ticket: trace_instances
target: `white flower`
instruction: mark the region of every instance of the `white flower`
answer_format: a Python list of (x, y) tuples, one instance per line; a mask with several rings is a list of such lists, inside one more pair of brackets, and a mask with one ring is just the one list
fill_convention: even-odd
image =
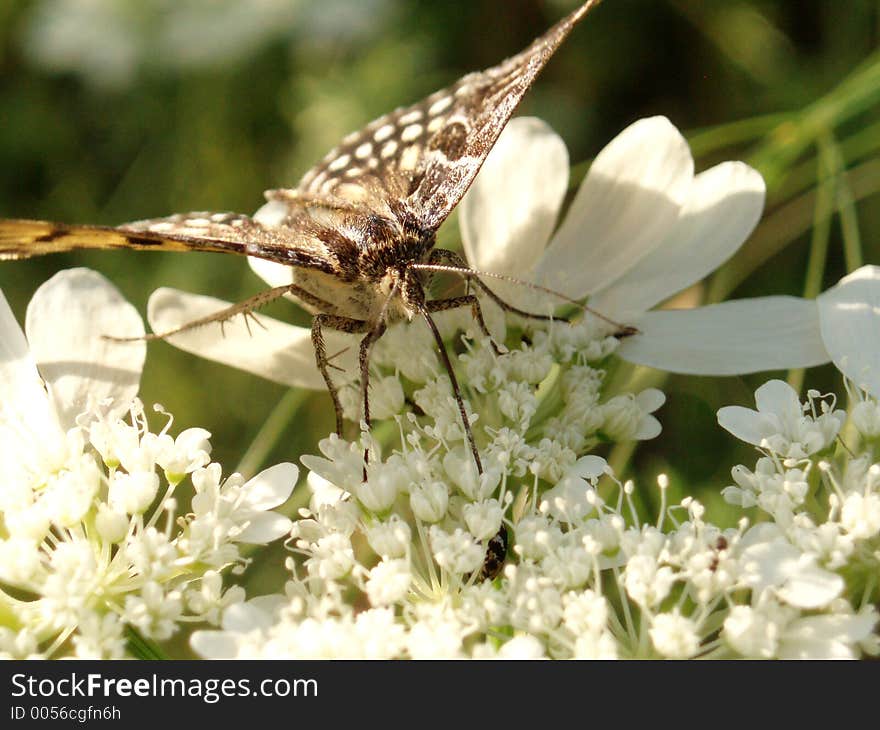
[(433, 481), (423, 485), (414, 486), (410, 493), (410, 506), (415, 516), (422, 521), (430, 523), (437, 522), (443, 518), (448, 507), (449, 495), (448, 487), (442, 482)]
[(4, 501), (8, 504), (13, 495), (9, 493), (15, 480), (42, 485), (50, 475), (67, 466), (75, 473), (80, 469), (68, 459), (79, 460), (82, 440), (65, 434), (75, 426), (75, 419), (91, 406), (108, 403), (108, 414), (123, 414), (137, 393), (146, 350), (144, 341), (119, 343), (107, 340), (103, 336), (138, 337), (144, 334), (143, 322), (137, 312), (103, 276), (87, 269), (72, 269), (58, 273), (37, 290), (28, 306), (26, 318), (26, 339), (0, 291), (0, 459), (7, 471)]
[(371, 569), (365, 587), (371, 606), (389, 606), (402, 599), (408, 592), (412, 579), (408, 560), (396, 559), (398, 560), (383, 560)]
[(846, 496), (841, 508), (840, 519), (842, 527), (853, 537), (859, 539), (865, 539), (872, 538), (880, 532), (880, 494), (873, 493), (866, 495), (855, 493)]
[(723, 407), (718, 412), (718, 421), (721, 426), (743, 441), (759, 446), (786, 458), (802, 459), (828, 447), (836, 437), (845, 420), (845, 412), (828, 407), (822, 400), (822, 414), (810, 415), (810, 409), (815, 399), (811, 397), (809, 405), (803, 406), (793, 388), (782, 380), (771, 380), (758, 388), (755, 394), (758, 411), (736, 406)]
[(859, 656), (858, 645), (869, 641), (878, 617), (873, 608), (858, 614), (852, 613), (848, 606), (842, 605), (839, 613), (799, 616), (796, 610), (770, 600), (761, 602), (756, 606), (734, 606), (724, 623), (723, 637), (741, 655), (754, 658), (807, 659), (853, 659)]
[(785, 603), (800, 609), (816, 609), (826, 606), (839, 596), (846, 585), (840, 576), (817, 565), (816, 556), (802, 551), (788, 541), (775, 524), (760, 524), (750, 529), (740, 542), (743, 580), (759, 597), (764, 591), (769, 591)]
[[(620, 348), (619, 355), (631, 361), (675, 372), (698, 374), (725, 374), (791, 367), (807, 367), (832, 361), (851, 382), (876, 398), (880, 396), (880, 339), (877, 334), (880, 323), (880, 266), (865, 265), (845, 277), (814, 300), (775, 296), (732, 301), (692, 310), (650, 312), (638, 323), (643, 336), (633, 337)], [(873, 433), (875, 415), (862, 413), (862, 427)]]
[(688, 658), (696, 654), (699, 648), (699, 634), (696, 625), (693, 620), (679, 614), (677, 610), (670, 613), (660, 614), (654, 617), (649, 633), (655, 649), (664, 657), (675, 659), (683, 659)]
[[(818, 335), (818, 322), (802, 323), (806, 312), (816, 310), (813, 303), (786, 297), (763, 298), (760, 311), (747, 305), (748, 320), (736, 302), (680, 312), (650, 312), (646, 311), (700, 280), (729, 258), (748, 237), (763, 211), (765, 188), (759, 173), (741, 162), (724, 162), (695, 176), (690, 152), (684, 139), (667, 119), (658, 117), (637, 121), (612, 140), (595, 158), (562, 223), (550, 238), (568, 186), (568, 156), (562, 140), (538, 119), (516, 118), (506, 128), (460, 207), (461, 231), (468, 260), (476, 269), (528, 279), (579, 300), (589, 296), (590, 307), (620, 322), (638, 327), (640, 333), (623, 341), (616, 353), (626, 360), (680, 372), (729, 374), (783, 367), (808, 366), (828, 360), (823, 349), (812, 340), (804, 345), (802, 327)], [(551, 299), (550, 295), (529, 293), (525, 288), (497, 282), (492, 285), (513, 302), (532, 309)]]
[(438, 565), (451, 573), (458, 574), (466, 574), (478, 569), (482, 564), (484, 557), (484, 551), (481, 545), (475, 541), (473, 536), (458, 527), (450, 534), (436, 526), (432, 526), (429, 531), (430, 543), (434, 557)]

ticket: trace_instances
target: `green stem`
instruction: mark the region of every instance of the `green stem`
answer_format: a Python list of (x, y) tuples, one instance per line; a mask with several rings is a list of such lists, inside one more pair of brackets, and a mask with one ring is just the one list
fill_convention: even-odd
[(236, 471), (246, 478), (253, 476), (266, 459), (296, 412), (308, 396), (310, 392), (302, 388), (291, 388), (278, 403), (264, 423), (238, 464)]
[(831, 220), (833, 215), (837, 176), (830, 149), (833, 145), (830, 134), (826, 133), (819, 138), (819, 183), (817, 189), (810, 252), (804, 286), (804, 298), (813, 299), (822, 291), (830, 237)]
[(153, 642), (143, 637), (137, 630), (130, 626), (126, 626), (126, 630), (128, 651), (136, 658), (144, 660), (164, 660), (168, 659), (167, 655)]
[[(734, 259), (724, 266), (712, 279), (706, 298), (707, 304), (723, 301), (753, 272), (798, 237), (809, 230), (813, 222), (817, 196), (817, 192), (811, 190), (779, 207), (765, 218)], [(880, 192), (880, 158), (867, 161), (849, 171), (849, 183), (855, 202)]]
[[(817, 188), (812, 230), (810, 250), (804, 286), (804, 299), (815, 299), (822, 290), (828, 254), (832, 214), (833, 216), (837, 177), (840, 172), (835, 163), (833, 138), (829, 131), (820, 136), (818, 141), (819, 153), (817, 177), (819, 181)], [(800, 391), (803, 384), (805, 372), (803, 368), (789, 371), (788, 382), (796, 391)]]

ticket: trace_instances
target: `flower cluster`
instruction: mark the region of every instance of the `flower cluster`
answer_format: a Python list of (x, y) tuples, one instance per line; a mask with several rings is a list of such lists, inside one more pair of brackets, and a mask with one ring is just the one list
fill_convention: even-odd
[[(780, 367), (779, 354), (762, 340), (779, 332), (789, 344), (784, 363), (790, 367), (824, 363), (839, 350), (820, 335), (819, 318), (831, 316), (839, 293), (817, 303), (779, 298), (692, 311), (707, 334), (678, 347), (688, 312), (651, 313), (646, 310), (704, 275), (733, 252), (750, 232), (763, 206), (763, 183), (752, 169), (729, 162), (696, 176), (684, 141), (664, 119), (633, 124), (597, 157), (560, 227), (550, 239), (567, 185), (567, 160), (557, 138), (535, 119), (511, 122), (462, 205), (462, 233), (469, 260), (480, 268), (533, 280), (577, 298), (587, 295), (603, 312), (637, 325), (641, 333), (620, 345), (602, 322), (588, 316), (572, 324), (505, 321), (485, 302), (489, 329), (508, 349), (500, 357), (469, 319), (446, 315), (446, 333), (464, 329), (457, 365), (484, 469), (475, 468), (447, 378), (431, 350), (430, 337), (413, 325), (391, 329), (373, 350), (371, 399), (375, 417), (395, 417), (400, 441), (384, 454), (370, 433), (353, 443), (332, 436), (321, 443), (322, 456), (303, 456), (313, 499), (293, 527), (286, 593), (237, 604), (224, 612), (221, 630), (198, 631), (191, 640), (196, 651), (208, 657), (523, 657), (528, 658), (853, 657), (878, 651), (874, 602), (876, 565), (875, 472), (868, 452), (848, 461), (832, 451), (846, 414), (812, 392), (804, 406), (786, 385), (772, 381), (757, 392), (758, 412), (732, 407), (719, 412), (720, 424), (764, 452), (754, 472), (737, 466), (725, 497), (744, 511), (732, 527), (708, 522), (703, 505), (691, 498), (666, 506), (667, 479), (660, 476), (661, 507), (654, 522), (641, 521), (632, 498), (637, 485), (619, 481), (604, 459), (589, 453), (599, 442), (653, 437), (660, 429), (650, 413), (664, 401), (661, 392), (611, 392), (606, 374), (616, 358), (664, 364), (678, 370), (719, 374)], [(749, 348), (731, 337), (758, 308), (767, 315)], [(188, 304), (180, 293), (164, 292), (153, 301), (152, 316)], [(605, 252), (588, 268), (577, 257), (585, 229), (592, 232), (590, 247)], [(349, 417), (358, 418), (359, 388), (351, 382), (342, 397)], [(502, 293), (523, 308), (536, 307), (529, 293), (501, 286)], [(679, 316), (678, 340), (663, 341), (666, 317)], [(259, 367), (230, 355), (230, 361), (273, 377), (273, 359)], [(878, 432), (875, 406), (862, 406), (860, 419)], [(259, 263), (254, 268), (275, 285), (284, 280)], [(837, 470), (855, 480), (846, 501)], [(419, 414), (399, 415), (408, 399)], [(193, 340), (191, 349), (218, 356)], [(533, 247), (542, 238), (549, 242), (544, 253)], [(767, 514), (755, 521), (755, 505)]]
[[(860, 457), (828, 461), (844, 413), (814, 396), (802, 407), (787, 385), (773, 380), (758, 393), (761, 412), (735, 413), (740, 426), (763, 430), (760, 461), (753, 471), (739, 465), (732, 471), (737, 486), (724, 490), (727, 501), (745, 508), (758, 504), (771, 519), (752, 523), (744, 510), (736, 526), (723, 529), (706, 520), (704, 506), (690, 498), (666, 508), (666, 478), (658, 479), (662, 507), (655, 523), (640, 522), (632, 500), (635, 484), (618, 482), (605, 460), (588, 454), (554, 470), (543, 470), (537, 450), (528, 456), (528, 440), (503, 453), (497, 440), (487, 451), (496, 457), (480, 478), (458, 448), (445, 445), (426, 448), (425, 428), (410, 423), (408, 447), (382, 461), (373, 453), (363, 482), (363, 446), (332, 438), (322, 443), (324, 457), (305, 457), (313, 499), (293, 528), (292, 574), (285, 593), (236, 604), (224, 612), (222, 630), (196, 632), (192, 646), (206, 657), (314, 657), (689, 658), (851, 658), (880, 650), (873, 601), (880, 550), (880, 466)], [(501, 523), (509, 537), (506, 567), (494, 581), (479, 573)], [(729, 427), (732, 413), (723, 408), (718, 419)], [(809, 446), (788, 457), (795, 439)]]
[[(143, 340), (111, 346), (100, 335), (135, 336), (144, 332), (139, 316), (109, 283), (94, 272), (76, 268), (57, 275), (38, 290), (28, 308), (26, 340), (0, 294), (3, 398), (0, 407), (0, 453), (5, 471), (0, 500), (0, 656), (17, 658), (62, 656), (117, 658), (127, 655), (128, 629), (154, 641), (168, 639), (183, 622), (217, 622), (223, 608), (244, 598), (242, 588), (223, 589), (221, 571), (229, 566), (244, 566), (243, 543), (266, 543), (288, 533), (291, 522), (269, 510), (287, 500), (299, 473), (293, 464), (278, 465), (247, 481), (237, 474), (222, 480), (220, 464), (210, 462), (209, 432), (195, 427), (171, 437), (171, 416), (157, 434), (150, 430), (143, 406), (135, 396), (143, 360)], [(178, 488), (189, 477), (196, 492), (186, 510)], [(63, 334), (53, 313), (65, 311)]]

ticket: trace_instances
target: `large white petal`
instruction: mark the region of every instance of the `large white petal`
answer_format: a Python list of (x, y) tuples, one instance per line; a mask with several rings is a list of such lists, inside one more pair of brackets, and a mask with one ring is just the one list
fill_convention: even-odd
[(110, 341), (104, 336), (141, 338), (145, 332), (143, 322), (137, 311), (105, 277), (90, 269), (76, 268), (60, 272), (39, 287), (28, 305), (25, 328), (30, 349), (42, 376), (49, 384), (61, 422), (66, 427), (72, 426), (77, 415), (83, 412), (92, 398), (96, 402), (109, 398), (113, 399), (113, 410), (118, 413), (126, 411), (137, 394), (146, 353), (146, 344), (142, 339), (128, 342)]
[[(468, 261), (474, 268), (489, 272), (522, 277), (532, 269), (543, 253), (554, 227), (568, 186), (569, 158), (564, 142), (546, 123), (536, 118), (524, 117), (512, 120), (501, 135), (459, 207), (459, 219), (463, 245)], [(516, 295), (523, 291), (522, 287), (514, 288), (499, 281), (489, 281), (490, 285), (502, 296), (516, 300)]]
[(687, 143), (675, 127), (662, 116), (637, 121), (618, 135), (596, 157), (569, 210), (538, 268), (538, 282), (576, 298), (581, 298), (611, 284), (664, 241), (687, 200), (693, 179), (693, 161)]
[(264, 281), (272, 287), (287, 285), (293, 283), (293, 268), (289, 266), (275, 262), (255, 257), (248, 257), (248, 263), (251, 269)]
[(662, 244), (643, 258), (609, 287), (603, 288), (591, 298), (590, 305), (604, 314), (621, 319), (644, 312), (679, 291), (702, 279), (735, 253), (754, 229), (763, 210), (766, 189), (763, 179), (758, 172), (742, 162), (724, 162), (696, 176), (687, 202), (678, 220)]
[[(169, 337), (168, 341), (181, 349), (221, 363), (235, 367), (285, 385), (315, 389), (326, 388), (317, 368), (309, 329), (293, 326), (263, 315), (256, 314), (257, 322), (246, 322), (239, 316), (224, 324), (222, 331), (219, 325), (215, 324), (200, 327)], [(160, 333), (168, 331), (200, 318), (211, 315), (232, 305), (216, 298), (191, 294), (168, 288), (160, 288), (151, 295), (148, 306), (148, 319), (154, 331)], [(328, 357), (344, 351), (332, 360), (333, 365), (344, 368), (350, 375), (355, 372), (357, 340), (350, 335), (325, 330), (324, 335)], [(330, 370), (338, 378), (340, 373)]]
[(4, 296), (0, 290), (0, 460), (4, 464), (6, 484), (0, 484), (0, 493), (22, 473), (39, 472), (44, 466), (51, 469), (64, 461), (64, 438), (54, 409), (45, 390), (24, 336)]
[(299, 470), (296, 465), (287, 462), (277, 464), (264, 470), (251, 479), (241, 489), (246, 495), (244, 502), (248, 508), (258, 510), (269, 510), (281, 504), (287, 500), (292, 492), (298, 478)]
[(818, 315), (815, 302), (794, 297), (775, 296), (730, 301), (689, 310), (650, 311), (634, 322), (641, 332), (622, 342), (617, 354), (627, 361), (677, 373), (705, 375), (731, 375), (771, 370), (814, 366), (829, 361), (829, 356), (820, 336)]
[(280, 514), (270, 511), (254, 513), (249, 519), (247, 524), (237, 537), (238, 541), (251, 544), (266, 544), (289, 533), (293, 524), (290, 519)]
[(854, 383), (876, 397), (880, 397), (880, 266), (864, 266), (841, 280), (839, 284), (820, 295), (817, 300), (822, 337), (832, 360), (841, 372)]
[[(248, 257), (248, 262), (252, 270), (267, 283), (273, 287), (291, 284), (293, 280), (293, 269), (289, 266), (255, 257)], [(270, 200), (257, 210), (253, 216), (254, 221), (268, 227), (280, 226), (288, 217), (290, 213), (290, 207), (281, 200)]]

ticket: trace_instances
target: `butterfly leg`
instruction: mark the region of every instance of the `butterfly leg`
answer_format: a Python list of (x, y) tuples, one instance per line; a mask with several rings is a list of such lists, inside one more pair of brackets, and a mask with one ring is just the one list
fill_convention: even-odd
[(221, 324), (221, 326), (239, 314), (244, 315), (247, 324), (247, 316), (252, 316), (254, 310), (282, 296), (289, 291), (290, 286), (283, 286), (270, 289), (248, 298), (241, 302), (208, 315), (189, 322), (176, 328), (160, 333), (149, 333), (139, 337), (120, 338), (105, 335), (104, 339), (121, 342), (125, 341), (142, 340), (148, 341), (165, 339), (171, 336), (216, 322)]
[(433, 264), (445, 262), (457, 268), (459, 273), (469, 281), (471, 281), (493, 301), (505, 311), (527, 318), (548, 321), (567, 321), (566, 318), (528, 312), (515, 307), (504, 300), (485, 284), (475, 273), (468, 271), (469, 267), (467, 263), (458, 253), (444, 249), (434, 249), (431, 253), (428, 263)]
[[(364, 321), (325, 314), (317, 314), (313, 320), (311, 334), (318, 368), (324, 380), (333, 402), (335, 414), (337, 435), (342, 435), (343, 420), (342, 409), (337, 389), (329, 373), (330, 361), (326, 353), (326, 348), (322, 330), (324, 326), (346, 333), (361, 333), (370, 330), (370, 324)], [(361, 347), (363, 357), (363, 341)]]
[(450, 298), (429, 301), (424, 304), (431, 313), (439, 312), (461, 307), (470, 306), (472, 311), (473, 316), (482, 332), (489, 340), (495, 353), (500, 355), (506, 352), (506, 348), (497, 344), (486, 326), (478, 298), (470, 293), (462, 296)]
[(425, 320), (434, 338), (442, 362), (449, 377), (462, 422), (466, 437), (469, 445), (479, 474), (483, 475), (483, 468), (470, 423), (467, 414), (460, 388), (442, 338), (432, 317), (428, 302), (419, 307), (419, 311)]

